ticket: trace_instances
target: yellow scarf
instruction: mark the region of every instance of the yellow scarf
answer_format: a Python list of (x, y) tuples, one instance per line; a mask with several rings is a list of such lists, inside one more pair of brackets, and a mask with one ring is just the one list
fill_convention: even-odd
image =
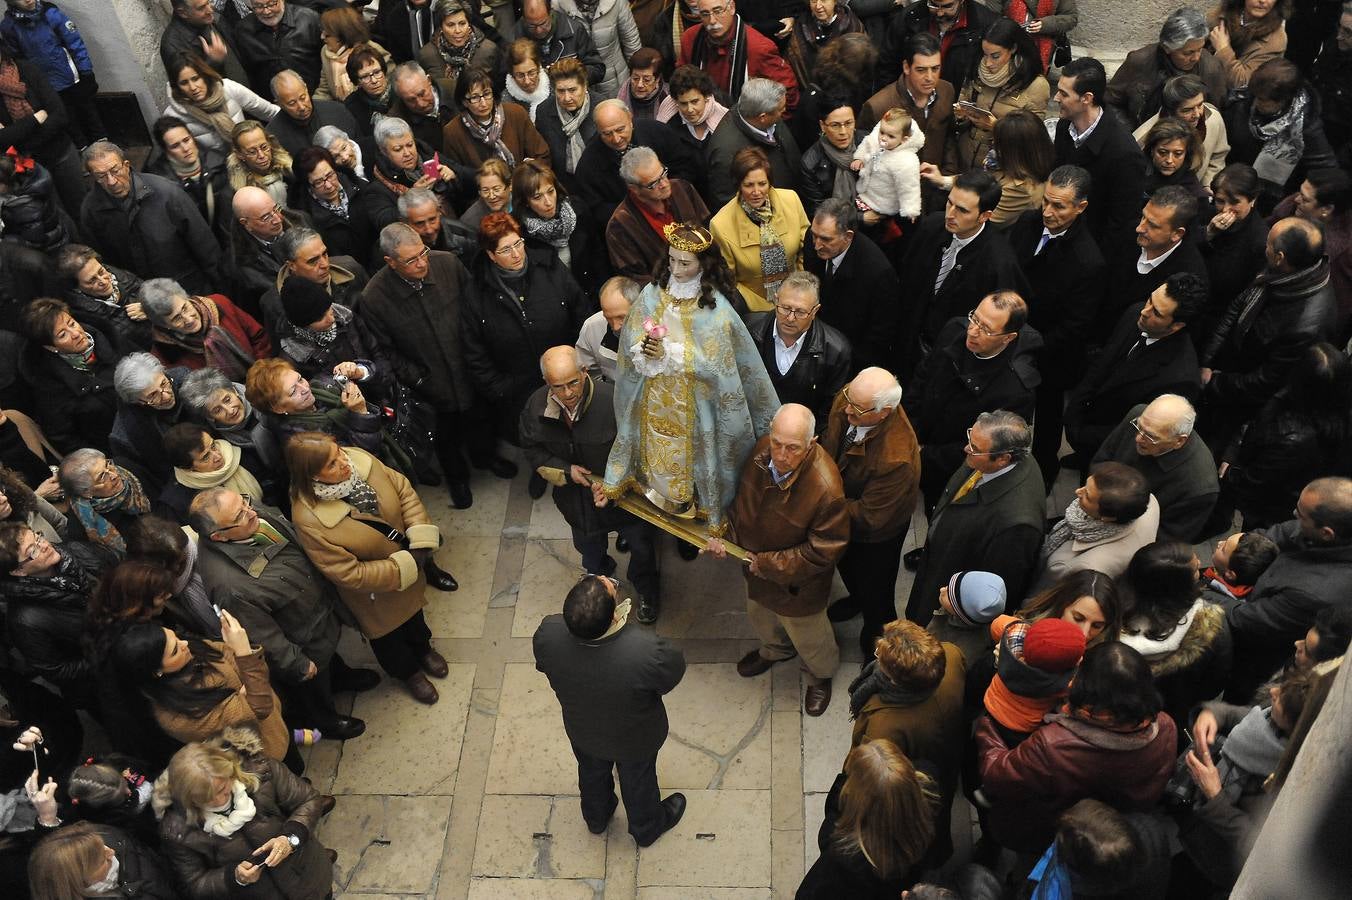
[(221, 486), (234, 490), (239, 493), (261, 500), (263, 491), (259, 482), (241, 463), (242, 452), (241, 448), (221, 439), (215, 439), (214, 446), (222, 455), (224, 462), (221, 468), (213, 472), (198, 472), (188, 469), (174, 467), (175, 480), (186, 487), (200, 491), (209, 488)]

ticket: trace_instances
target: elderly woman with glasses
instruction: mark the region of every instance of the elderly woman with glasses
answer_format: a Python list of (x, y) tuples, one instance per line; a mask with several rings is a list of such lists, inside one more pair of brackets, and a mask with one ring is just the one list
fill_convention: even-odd
[(365, 161), (361, 146), (342, 129), (332, 125), (326, 125), (317, 130), (311, 140), (313, 146), (326, 150), (331, 154), (338, 169), (360, 187), (369, 183), (370, 174), (369, 161)]
[(236, 191), (245, 186), (262, 188), (280, 206), (288, 206), (294, 183), (291, 156), (281, 145), (277, 138), (266, 130), (259, 122), (247, 121), (235, 126), (231, 133), (230, 151), (226, 164), (230, 187)]
[(232, 131), (236, 125), (244, 121), (247, 115), (264, 122), (270, 121), (281, 110), (278, 106), (259, 96), (246, 86), (222, 76), (195, 52), (184, 52), (175, 56), (166, 68), (170, 76), (169, 93), (171, 97), (164, 114), (181, 119), (201, 148), (225, 154), (229, 152)]
[(351, 174), (339, 165), (332, 153), (324, 148), (312, 146), (299, 151), (295, 164), (296, 183), (304, 189), (298, 191), (298, 209), (310, 216), (315, 228), (323, 237), (326, 248), (333, 255), (364, 259), (368, 254), (368, 248), (363, 244), (362, 223), (354, 214), (354, 199), (361, 185)]
[(117, 456), (134, 462), (140, 476), (150, 482), (149, 488), (156, 492), (168, 478), (170, 466), (164, 454), (162, 442), (164, 433), (178, 421), (183, 410), (179, 389), (189, 370), (183, 367), (168, 368), (150, 353), (138, 352), (121, 359), (114, 373), (114, 385), (119, 397), (118, 409), (109, 438), (109, 448)]
[(381, 119), (388, 115), (391, 107), (397, 98), (388, 76), (392, 64), (388, 55), (368, 43), (352, 49), (345, 66), (345, 73), (356, 88), (345, 97), (344, 104), (356, 122), (356, 137), (369, 137)]
[(207, 367), (215, 368), (234, 380), (241, 379), (255, 360), (271, 356), (273, 349), (271, 341), (260, 324), (250, 315), (237, 307), (225, 295), (192, 296), (172, 279), (156, 278), (145, 282), (142, 295), (144, 308), (153, 326), (154, 341), (153, 354), (167, 364), (191, 370)]
[(456, 86), (455, 101), (460, 113), (443, 127), (444, 146), (448, 155), (466, 167), (477, 167), (490, 157), (500, 158), (511, 168), (528, 158), (538, 159), (547, 164), (551, 163), (549, 146), (521, 106), (501, 103), (489, 72), (479, 68), (468, 68), (462, 75)]
[(242, 464), (257, 476), (264, 487), (263, 497), (276, 497), (283, 484), (284, 463), (277, 443), (264, 415), (255, 409), (247, 398), (245, 386), (229, 379), (215, 369), (202, 369), (191, 373), (184, 379), (181, 389), (185, 418), (208, 427), (215, 434), (238, 448), (242, 455)]
[(344, 101), (357, 89), (358, 82), (349, 75), (348, 64), (356, 50), (363, 47), (374, 53), (386, 73), (393, 67), (393, 61), (388, 51), (378, 43), (372, 40), (369, 28), (360, 12), (354, 7), (342, 5), (324, 11), (320, 16), (320, 35), (323, 45), (320, 49), (320, 82), (313, 94), (313, 99)]
[[(384, 117), (375, 127), (374, 142), (378, 152), (370, 168), (371, 181), (358, 195), (352, 207), (352, 217), (361, 224), (363, 245), (370, 246), (384, 227), (399, 220), (398, 199), (410, 189), (427, 189), (433, 191), (443, 205), (445, 195), (458, 175), (447, 165), (438, 161), (438, 157), (431, 148), (417, 140), (407, 122), (397, 117)], [(380, 254), (372, 249), (371, 260), (376, 269), (380, 264)]]
[(151, 512), (151, 500), (137, 477), (126, 468), (118, 465), (98, 450), (82, 447), (64, 457), (58, 472), (59, 482), (67, 497), (72, 513), (83, 529), (87, 540), (111, 549), (120, 557), (126, 554), (126, 543), (118, 527), (135, 518)]

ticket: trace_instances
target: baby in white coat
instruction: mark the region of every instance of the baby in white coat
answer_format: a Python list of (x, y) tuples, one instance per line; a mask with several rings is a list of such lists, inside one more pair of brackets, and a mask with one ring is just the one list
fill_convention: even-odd
[(906, 111), (899, 107), (888, 110), (870, 133), (861, 141), (855, 152), (852, 168), (859, 173), (857, 188), (857, 204), (864, 213), (872, 212), (881, 217), (898, 216), (913, 219), (921, 214), (920, 164), (916, 153), (924, 146), (924, 135)]

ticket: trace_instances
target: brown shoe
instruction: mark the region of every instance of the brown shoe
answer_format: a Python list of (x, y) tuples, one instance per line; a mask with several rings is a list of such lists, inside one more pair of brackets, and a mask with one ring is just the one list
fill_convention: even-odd
[(448, 674), (448, 665), (443, 656), (432, 648), (423, 658), (420, 665), (423, 671), (429, 675), (438, 678), (445, 678)]
[(321, 817), (326, 816), (332, 811), (336, 804), (336, 798), (332, 795), (321, 795), (320, 799), (321, 805), (320, 813)]
[(807, 686), (805, 694), (804, 711), (808, 716), (817, 717), (822, 715), (828, 707), (831, 699), (832, 681), (828, 679), (822, 683)]
[(753, 650), (744, 656), (737, 664), (737, 671), (740, 676), (749, 678), (757, 676), (767, 671), (775, 664), (785, 660), (771, 660), (762, 656), (758, 650)]
[(429, 705), (435, 704), (439, 698), (437, 690), (422, 672), (418, 672), (405, 681), (414, 698), (420, 702)]
[(338, 856), (337, 851), (330, 848), (326, 848), (326, 855), (329, 861), (330, 865), (336, 864)]

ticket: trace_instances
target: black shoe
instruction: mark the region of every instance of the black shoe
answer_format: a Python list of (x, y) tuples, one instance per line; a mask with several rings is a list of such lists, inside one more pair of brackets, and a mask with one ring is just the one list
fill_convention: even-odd
[(544, 496), (548, 486), (548, 484), (542, 476), (537, 472), (533, 472), (530, 477), (528, 485), (528, 492), (530, 497), (534, 500), (539, 499)]
[(852, 596), (846, 596), (831, 604), (827, 610), (828, 620), (834, 623), (844, 622), (854, 618), (862, 612), (860, 605)]
[(612, 557), (607, 555), (604, 559), (599, 572), (593, 573), (608, 577), (613, 576), (617, 568), (617, 561)]
[(609, 822), (618, 806), (618, 798), (612, 793), (609, 809), (604, 820), (599, 823), (588, 822), (587, 827), (590, 833), (597, 835), (601, 834), (606, 831)]
[(640, 595), (636, 616), (639, 623), (647, 625), (655, 624), (660, 613), (661, 598), (655, 593), (651, 595)]
[(917, 570), (924, 551), (924, 547), (918, 547), (904, 554), (902, 558), (903, 564), (906, 569), (913, 572)]
[(466, 509), (471, 507), (473, 503), (473, 496), (468, 482), (451, 482), (449, 485), (449, 490), (452, 506), (457, 509)]
[(439, 591), (450, 592), (458, 590), (459, 584), (452, 575), (438, 567), (430, 556), (424, 562), (424, 571), (428, 585)]
[(676, 826), (682, 818), (686, 808), (686, 799), (683, 794), (678, 792), (672, 794), (661, 802), (667, 813), (667, 822), (661, 831), (651, 839), (645, 842), (636, 839), (636, 843), (641, 847), (648, 847), (664, 834)]
[(628, 553), (630, 549), (630, 542), (623, 536), (617, 536), (615, 543), (615, 548), (617, 552)]
[(363, 692), (375, 688), (381, 681), (381, 675), (375, 670), (360, 668), (350, 668), (343, 672), (341, 678), (336, 672), (331, 678), (331, 689), (335, 692)]
[(688, 562), (697, 559), (699, 555), (699, 548), (682, 540), (678, 540), (677, 551), (681, 559)]
[(417, 472), (420, 484), (427, 486), (438, 486), (443, 482), (441, 477), (435, 470), (429, 469)]
[(355, 738), (363, 734), (366, 729), (366, 723), (358, 718), (340, 716), (324, 724), (320, 729), (323, 733), (325, 738), (343, 741)]
[(491, 471), (496, 477), (504, 479), (512, 479), (517, 475), (518, 471), (517, 465), (511, 461), (501, 456), (495, 456), (484, 465), (476, 465), (476, 468), (485, 468)]

